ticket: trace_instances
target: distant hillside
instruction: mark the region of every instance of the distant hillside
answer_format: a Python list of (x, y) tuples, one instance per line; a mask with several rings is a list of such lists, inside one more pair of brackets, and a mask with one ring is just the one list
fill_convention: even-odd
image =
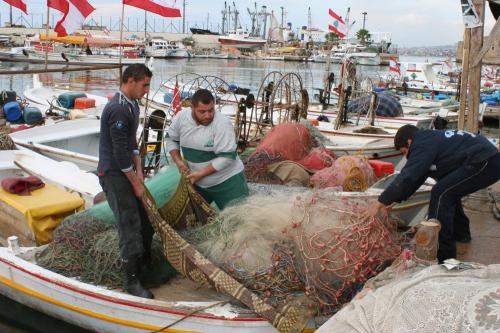
[(398, 47), (398, 54), (402, 55), (417, 56), (434, 56), (438, 57), (455, 56), (457, 45), (444, 45), (442, 46), (433, 46), (411, 47)]

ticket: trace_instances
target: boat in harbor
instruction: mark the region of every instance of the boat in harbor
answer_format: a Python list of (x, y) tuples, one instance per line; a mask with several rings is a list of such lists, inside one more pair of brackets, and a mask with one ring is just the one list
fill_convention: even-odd
[(261, 48), (268, 42), (264, 39), (250, 36), (247, 32), (242, 29), (238, 29), (235, 31), (229, 32), (227, 35), (219, 36), (219, 43), (224, 47), (229, 47), (241, 49), (251, 49), (255, 50)]
[[(45, 314), (58, 318), (83, 328), (99, 332), (147, 332), (169, 330), (177, 332), (210, 332), (215, 333), (228, 332), (277, 332), (275, 328), (266, 320), (262, 318), (230, 297), (207, 287), (202, 287), (185, 278), (175, 278), (158, 288), (151, 289), (156, 299), (146, 299), (133, 296), (121, 291), (83, 282), (76, 277), (67, 277), (43, 268), (37, 264), (37, 256), (45, 247), (25, 247), (19, 243), (19, 239), (10, 238), (9, 242), (0, 247), (0, 293)], [(419, 220), (426, 211), (431, 188), (428, 184), (422, 186), (410, 200), (394, 207), (393, 212), (402, 219), (412, 224)], [(374, 200), (390, 181), (390, 176), (382, 179), (365, 192), (338, 192), (335, 196), (364, 200)], [(311, 318), (302, 332), (313, 332), (316, 327), (316, 320), (325, 321), (321, 318)], [(30, 233), (28, 225), (21, 225), (25, 232)]]
[(58, 161), (66, 161), (74, 163), (81, 169), (85, 171), (93, 171), (97, 170), (100, 132), (100, 119), (84, 119), (68, 120), (15, 132), (10, 134), (11, 138), (17, 145), (34, 150), (43, 155)]

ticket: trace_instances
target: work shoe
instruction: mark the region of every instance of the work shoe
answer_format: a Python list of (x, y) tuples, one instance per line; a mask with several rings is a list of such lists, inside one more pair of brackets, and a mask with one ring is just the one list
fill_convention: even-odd
[(153, 269), (153, 267), (149, 265), (141, 264), (140, 274), (139, 275), (139, 279), (145, 288), (156, 288), (167, 282), (171, 276), (163, 276), (159, 269)]
[(151, 252), (147, 250), (142, 258), (140, 265), (139, 279), (143, 286), (147, 288), (156, 288), (160, 286), (168, 281), (172, 275), (167, 272), (163, 272), (160, 262), (155, 265), (152, 264)]
[(470, 243), (471, 241), (471, 236), (470, 234), (466, 234), (466, 235), (455, 236), (455, 240), (458, 242), (463, 243)]
[(137, 259), (131, 259), (127, 260), (122, 260), (126, 275), (126, 283), (125, 290), (130, 294), (135, 296), (144, 298), (153, 299), (154, 295), (150, 291), (143, 287), (139, 278), (139, 263)]

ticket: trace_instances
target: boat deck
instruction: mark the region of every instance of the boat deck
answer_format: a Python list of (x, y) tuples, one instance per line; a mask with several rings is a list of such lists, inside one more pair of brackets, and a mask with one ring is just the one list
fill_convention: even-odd
[(458, 259), (462, 261), (475, 262), (488, 265), (489, 264), (500, 264), (500, 221), (496, 220), (491, 211), (483, 212), (473, 212), (469, 210), (465, 210), (465, 213), (470, 217), (470, 223), (472, 239), (470, 243), (457, 243), (457, 247)]

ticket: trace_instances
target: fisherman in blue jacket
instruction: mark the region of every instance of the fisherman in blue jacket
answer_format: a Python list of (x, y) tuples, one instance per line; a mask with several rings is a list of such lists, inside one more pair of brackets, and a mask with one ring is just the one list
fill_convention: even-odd
[(429, 219), (433, 218), (438, 220), (441, 224), (439, 239), (438, 259), (440, 263), (449, 258), (456, 258), (456, 246), (455, 241), (467, 242), (471, 240), (468, 217), (464, 214), (461, 202), (462, 197), (493, 184), (500, 179), (500, 154), (495, 146), (483, 136), (458, 130), (420, 130), (412, 125), (405, 125), (398, 130), (394, 140), (396, 149), (400, 150), (407, 158), (407, 163), (395, 179), (379, 197), (363, 214), (364, 218), (374, 217), (380, 212), (387, 216), (392, 204), (406, 200), (423, 184), (428, 177), (438, 180), (432, 189), (428, 215)]
[(152, 73), (144, 64), (134, 64), (127, 67), (123, 73), (120, 89), (106, 105), (102, 113), (100, 135), (98, 173), (100, 183), (105, 193), (110, 207), (117, 221), (119, 240), (119, 249), (120, 255), (127, 279), (126, 291), (133, 295), (146, 298), (153, 298), (153, 294), (148, 290), (144, 288), (140, 280), (141, 266), (150, 262), (151, 258), (151, 245), (154, 232), (141, 201), (142, 196), (145, 190), (141, 161), (136, 136), (139, 123), (139, 106), (137, 100), (143, 97), (149, 90)]

